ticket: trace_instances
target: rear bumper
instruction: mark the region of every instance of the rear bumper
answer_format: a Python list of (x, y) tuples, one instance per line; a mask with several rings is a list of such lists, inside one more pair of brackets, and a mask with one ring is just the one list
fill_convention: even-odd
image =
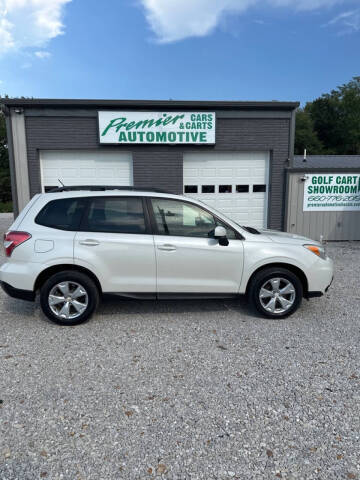
[(8, 261), (0, 266), (0, 281), (4, 282), (12, 286), (16, 286), (17, 289), (30, 291), (34, 290), (34, 282), (41, 270), (44, 266), (40, 263), (27, 262), (17, 261), (10, 258)]
[(34, 291), (18, 289), (12, 286), (5, 282), (1, 281), (0, 284), (5, 293), (11, 297), (23, 300), (30, 301), (35, 301), (36, 296)]

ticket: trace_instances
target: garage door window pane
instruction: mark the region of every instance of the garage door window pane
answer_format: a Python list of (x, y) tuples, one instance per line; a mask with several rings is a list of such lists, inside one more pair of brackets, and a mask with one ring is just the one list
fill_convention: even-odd
[(143, 207), (141, 198), (133, 197), (98, 197), (90, 200), (90, 204), (87, 218), (84, 223), (82, 230), (94, 232), (124, 233), (133, 234), (142, 234), (146, 231)]
[(35, 219), (35, 223), (48, 227), (57, 229), (74, 231), (78, 229), (84, 210), (86, 199), (80, 199), (68, 198), (66, 199), (62, 199), (50, 201), (39, 213)]
[(202, 193), (215, 193), (215, 186), (213, 185), (203, 185), (202, 188)]
[(198, 189), (197, 185), (186, 185), (184, 188), (184, 192), (187, 193), (198, 193)]
[(194, 205), (189, 204), (185, 202), (157, 199), (153, 199), (152, 204), (158, 230), (160, 234), (176, 236), (203, 237), (208, 237), (210, 232), (212, 232), (216, 226), (214, 217), (206, 211)]
[(266, 192), (266, 185), (253, 185), (253, 192), (255, 193)]
[(237, 193), (248, 193), (249, 191), (249, 185), (237, 185), (236, 188)]
[(219, 188), (219, 193), (232, 193), (232, 185), (220, 185)]

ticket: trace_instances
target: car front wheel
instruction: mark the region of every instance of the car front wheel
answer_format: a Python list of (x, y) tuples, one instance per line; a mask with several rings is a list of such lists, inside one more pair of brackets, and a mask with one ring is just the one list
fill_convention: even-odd
[(300, 279), (292, 272), (286, 269), (274, 267), (262, 270), (256, 273), (250, 284), (249, 293), (250, 300), (259, 312), (266, 317), (275, 318), (282, 318), (291, 315), (300, 306), (303, 295), (303, 288)]
[(93, 280), (83, 273), (74, 271), (65, 271), (57, 273), (52, 276), (45, 282), (40, 291), (40, 301), (41, 307), (45, 315), (52, 321), (58, 324), (71, 326), (80, 324), (88, 320), (95, 310), (98, 304), (99, 298), (99, 292)]

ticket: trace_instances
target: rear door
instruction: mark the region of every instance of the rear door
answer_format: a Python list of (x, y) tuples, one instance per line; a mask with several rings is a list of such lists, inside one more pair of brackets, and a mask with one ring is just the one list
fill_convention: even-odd
[(80, 230), (76, 235), (74, 245), (74, 258), (75, 264), (83, 266), (94, 272), (100, 280), (104, 292), (156, 293), (156, 267), (153, 236), (151, 233), (142, 198), (134, 196), (99, 196), (88, 199), (88, 206)]

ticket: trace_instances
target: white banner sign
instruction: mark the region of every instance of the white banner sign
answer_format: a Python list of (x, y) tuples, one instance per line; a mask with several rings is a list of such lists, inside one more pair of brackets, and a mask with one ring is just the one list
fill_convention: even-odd
[(99, 123), (99, 135), (100, 143), (117, 144), (215, 144), (215, 130), (216, 116), (214, 112), (152, 112), (122, 111), (124, 112), (98, 111)]
[(352, 173), (347, 174), (341, 173), (333, 173), (331, 174), (312, 174), (306, 175), (306, 179), (304, 185), (304, 196), (303, 211), (351, 211), (360, 210), (360, 174)]

